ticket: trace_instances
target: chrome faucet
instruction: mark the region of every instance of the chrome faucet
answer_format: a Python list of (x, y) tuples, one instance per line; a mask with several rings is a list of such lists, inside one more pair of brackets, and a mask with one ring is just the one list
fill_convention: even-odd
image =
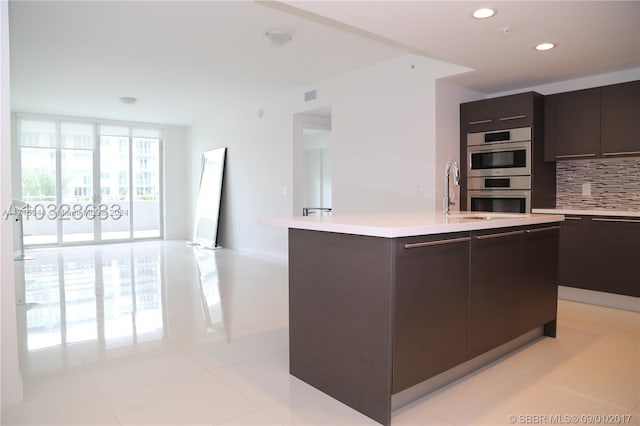
[(455, 186), (459, 186), (460, 182), (460, 170), (456, 161), (454, 160), (449, 160), (445, 167), (444, 186), (443, 207), (443, 211), (445, 215), (449, 214), (450, 206), (455, 205), (455, 192), (452, 194), (450, 194), (450, 175), (453, 171), (453, 180)]

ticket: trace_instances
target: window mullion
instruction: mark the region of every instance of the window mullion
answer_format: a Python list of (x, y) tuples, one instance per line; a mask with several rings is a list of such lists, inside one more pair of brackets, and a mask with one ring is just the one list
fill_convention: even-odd
[[(61, 122), (56, 120), (56, 139), (55, 143), (56, 161), (56, 195), (54, 211), (58, 213), (62, 202), (62, 164), (61, 141)], [(63, 223), (58, 214), (56, 214), (57, 236), (57, 244), (62, 246), (63, 240)]]
[(134, 175), (133, 166), (133, 137), (131, 133), (131, 128), (129, 128), (130, 133), (129, 136), (129, 209), (129, 213), (128, 217), (130, 222), (130, 239), (134, 240), (134, 222), (133, 218), (135, 213), (134, 212), (133, 189), (133, 179)]
[[(101, 175), (102, 171), (100, 165), (100, 143), (98, 131), (98, 124), (93, 122), (93, 132), (94, 142), (93, 146), (94, 150), (93, 157), (93, 167), (94, 171), (93, 188), (93, 195), (92, 199), (95, 211), (97, 210), (98, 206), (102, 201), (101, 193), (102, 189)], [(94, 241), (101, 241), (101, 233), (102, 223), (99, 215), (94, 215)]]

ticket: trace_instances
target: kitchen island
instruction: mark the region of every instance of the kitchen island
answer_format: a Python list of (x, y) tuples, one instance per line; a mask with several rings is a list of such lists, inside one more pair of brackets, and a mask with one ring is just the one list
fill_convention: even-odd
[(559, 224), (563, 219), (562, 215), (507, 214), (474, 212), (449, 215), (421, 213), (306, 217), (266, 219), (261, 223), (289, 228), (289, 279), (290, 373), (384, 425), (390, 425), (392, 410), (507, 353), (542, 334), (555, 337), (557, 301), (557, 257)]

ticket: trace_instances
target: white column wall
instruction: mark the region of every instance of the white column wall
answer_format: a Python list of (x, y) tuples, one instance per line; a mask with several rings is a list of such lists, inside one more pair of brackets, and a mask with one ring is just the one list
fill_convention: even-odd
[(189, 182), (187, 171), (188, 147), (188, 132), (186, 127), (164, 127), (163, 132), (163, 141), (164, 147), (163, 158), (164, 180), (163, 184), (164, 192), (164, 238), (168, 240), (177, 240), (190, 239), (188, 228), (189, 221), (192, 220), (188, 203), (188, 193), (185, 189)]
[[(484, 94), (441, 80), (438, 80), (436, 90), (436, 100), (437, 104), (436, 113), (436, 135), (437, 140), (436, 151), (436, 202), (439, 209), (442, 209), (442, 201), (444, 194), (444, 167), (447, 161), (453, 159), (460, 163), (460, 103), (472, 101), (485, 98)], [(455, 204), (451, 209), (455, 211), (460, 209), (460, 191), (458, 187), (455, 190)]]
[[(1, 339), (0, 361), (1, 367), (0, 377), (1, 387), (0, 396), (1, 402), (0, 407), (6, 407), (22, 402), (23, 392), (18, 358), (15, 289), (15, 276), (13, 244), (13, 220), (0, 219), (0, 305)], [(8, 11), (8, 1), (2, 0), (0, 4), (0, 50), (1, 54), (0, 79), (0, 97), (1, 101), (0, 112), (0, 210), (8, 209), (11, 202), (11, 115), (10, 111), (9, 44)]]

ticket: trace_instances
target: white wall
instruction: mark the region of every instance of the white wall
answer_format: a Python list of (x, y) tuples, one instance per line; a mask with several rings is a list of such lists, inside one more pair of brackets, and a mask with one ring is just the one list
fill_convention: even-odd
[[(461, 67), (412, 55), (408, 55), (318, 83), (318, 100), (308, 104), (303, 103), (304, 88), (233, 111), (224, 117), (213, 117), (208, 121), (194, 124), (191, 129), (190, 170), (191, 206), (193, 210), (199, 173), (200, 157), (205, 150), (223, 146), (229, 147), (220, 234), (222, 245), (240, 250), (285, 259), (287, 251), (286, 230), (257, 225), (257, 220), (262, 217), (292, 215), (293, 161), (293, 115), (318, 108), (330, 109), (332, 114), (332, 171), (334, 212), (341, 213), (431, 210), (437, 207), (436, 178), (436, 79), (466, 70)], [(257, 116), (258, 109), (263, 111), (262, 119)]]
[[(472, 101), (485, 98), (486, 95), (448, 82), (443, 80), (439, 80), (436, 85), (436, 136), (437, 140), (436, 151), (436, 196), (438, 209), (442, 209), (442, 199), (444, 195), (444, 168), (447, 161), (453, 159), (460, 163), (460, 103)], [(459, 187), (455, 189), (455, 204), (451, 209), (455, 211), (460, 209), (460, 192)]]
[[(283, 230), (257, 225), (258, 217), (291, 215), (292, 206), (291, 191), (292, 159), (291, 142), (292, 132), (292, 117), (285, 106), (292, 101), (285, 97), (231, 111), (223, 117), (213, 117), (209, 120), (193, 125), (190, 130), (189, 181), (190, 209), (189, 232), (193, 234), (193, 220), (203, 152), (216, 148), (228, 147), (225, 170), (220, 223), (219, 242), (224, 247), (284, 259), (287, 248), (286, 237)], [(261, 107), (264, 111), (262, 118), (258, 118), (257, 112)]]
[(188, 193), (185, 189), (189, 182), (187, 170), (188, 146), (188, 131), (186, 127), (164, 127), (163, 132), (164, 153), (163, 158), (164, 180), (163, 184), (164, 190), (164, 238), (168, 240), (177, 240), (190, 239), (188, 224), (192, 219), (188, 205)]
[[(1, 389), (0, 397), (1, 401), (0, 408), (16, 404), (22, 401), (22, 383), (20, 374), (18, 358), (15, 291), (13, 252), (13, 220), (1, 220), (0, 227), (0, 301), (1, 345), (0, 358), (1, 370), (0, 375)], [(1, 54), (0, 81), (0, 210), (8, 208), (11, 202), (11, 119), (9, 97), (10, 80), (9, 75), (9, 40), (8, 17), (8, 1), (2, 0), (0, 4), (0, 50)]]
[(436, 177), (436, 107), (435, 81), (439, 78), (460, 72), (462, 68), (440, 62), (412, 56), (407, 56), (380, 64), (362, 71), (345, 75), (333, 80), (320, 94), (328, 94), (332, 110), (334, 209), (335, 213), (346, 213), (432, 210), (437, 208), (435, 187)]

